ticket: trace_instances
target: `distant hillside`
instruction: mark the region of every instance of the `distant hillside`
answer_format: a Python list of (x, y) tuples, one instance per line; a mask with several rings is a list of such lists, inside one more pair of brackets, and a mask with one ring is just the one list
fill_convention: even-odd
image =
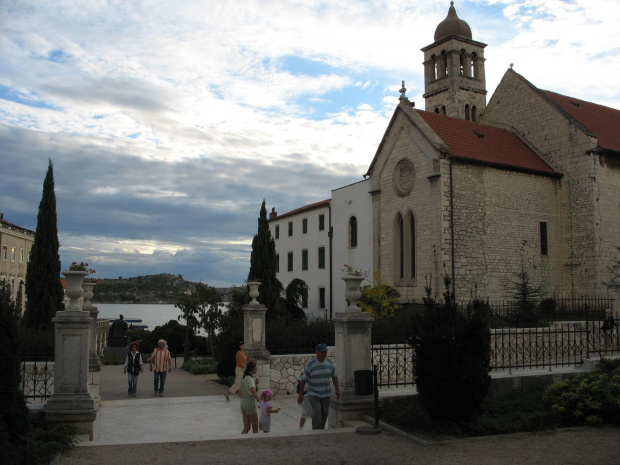
[[(114, 279), (97, 279), (97, 285), (94, 290), (94, 296), (92, 300), (95, 303), (141, 303), (174, 304), (179, 296), (184, 293), (195, 290), (196, 282), (185, 281), (181, 275), (161, 274), (153, 275)], [(218, 288), (223, 300), (228, 302), (233, 288)]]

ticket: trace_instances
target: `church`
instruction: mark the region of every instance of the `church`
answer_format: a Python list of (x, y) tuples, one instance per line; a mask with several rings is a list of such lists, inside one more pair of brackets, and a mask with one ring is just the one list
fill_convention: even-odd
[[(620, 110), (540, 89), (510, 67), (493, 94), (487, 100), (484, 51), (486, 44), (474, 40), (470, 26), (459, 18), (451, 1), (447, 17), (437, 26), (432, 44), (423, 48), (425, 111), (416, 109), (407, 98), (404, 83), (398, 103), (363, 181), (334, 190), (331, 198), (278, 216), (274, 208), (269, 219), (278, 257), (287, 257), (286, 266), (279, 267), (277, 275), (285, 287), (294, 278), (304, 279), (310, 288), (308, 301), (303, 303), (308, 315), (328, 318), (346, 307), (341, 269), (344, 264), (368, 271), (368, 285), (378, 269), (382, 280), (398, 289), (403, 304), (421, 302), (428, 285), (436, 298), (443, 294), (442, 274), (450, 275), (457, 301), (467, 301), (473, 295), (493, 301), (508, 299), (514, 291), (517, 273), (526, 272), (532, 286), (540, 286), (546, 295), (606, 295), (606, 283), (611, 277), (610, 268), (620, 257)], [(308, 226), (320, 217), (324, 220), (323, 229)]]

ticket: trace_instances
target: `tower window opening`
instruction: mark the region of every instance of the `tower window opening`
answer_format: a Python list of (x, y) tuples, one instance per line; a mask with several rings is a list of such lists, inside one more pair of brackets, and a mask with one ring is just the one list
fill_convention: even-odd
[(442, 114), (445, 115), (446, 115), (446, 107), (444, 106), (442, 106)]
[(477, 116), (476, 112), (477, 110), (476, 106), (472, 106), (471, 112), (472, 120), (472, 121), (477, 122)]
[(475, 64), (477, 59), (477, 56), (475, 52), (473, 52), (471, 57), (470, 70), (471, 68), (470, 76), (473, 78), (477, 78), (476, 68)]
[(465, 120), (470, 120), (470, 109), (469, 104), (466, 104), (465, 107)]

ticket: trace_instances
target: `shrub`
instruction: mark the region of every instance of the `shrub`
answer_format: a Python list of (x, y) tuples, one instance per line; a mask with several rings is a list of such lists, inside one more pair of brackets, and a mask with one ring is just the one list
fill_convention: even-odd
[(578, 374), (569, 380), (549, 386), (545, 392), (544, 397), (546, 405), (554, 411), (566, 426), (581, 425), (598, 425), (602, 423), (609, 423), (620, 425), (620, 376), (616, 374), (609, 374), (599, 370), (594, 372)]
[(187, 372), (196, 375), (217, 373), (217, 361), (210, 359), (200, 359), (198, 360), (189, 360), (184, 363), (182, 369)]
[(398, 303), (400, 294), (397, 290), (385, 282), (381, 280), (381, 274), (379, 269), (374, 273), (374, 283), (372, 287), (367, 286), (362, 289), (362, 294), (359, 302), (359, 305), (363, 311), (371, 313), (373, 317), (378, 319), (392, 316), (400, 307)]
[(490, 385), (490, 332), (485, 322), (473, 309), (481, 306), (480, 302), (471, 302), (465, 315), (458, 313), (450, 290), (451, 278), (444, 274), (444, 304), (436, 304), (431, 297), (431, 289), (427, 286), (426, 308), (424, 314), (421, 333), (415, 341), (416, 355), (414, 365), (415, 381), (420, 398), (421, 405), (436, 419), (446, 421), (466, 421), (479, 412)]

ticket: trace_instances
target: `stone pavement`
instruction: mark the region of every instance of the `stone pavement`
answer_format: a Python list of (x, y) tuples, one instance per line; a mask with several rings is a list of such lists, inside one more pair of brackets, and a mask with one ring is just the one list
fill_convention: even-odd
[(192, 375), (177, 369), (167, 376), (165, 397), (153, 397), (152, 392), (152, 375), (148, 370), (138, 378), (138, 398), (127, 397), (125, 377), (120, 366), (103, 366), (100, 378), (101, 405), (98, 412), (93, 441), (82, 441), (78, 447), (56, 461), (60, 465), (94, 464), (181, 463), (185, 465), (200, 464), (237, 464), (247, 461), (271, 464), (379, 464), (383, 463), (466, 464), (497, 464), (560, 465), (619, 463), (620, 428), (590, 428), (503, 436), (480, 439), (453, 441), (441, 444), (422, 445), (410, 437), (383, 431), (374, 437), (356, 434), (356, 427), (311, 432), (309, 422), (301, 434), (297, 429), (300, 413), (295, 396), (276, 396), (273, 404), (282, 407), (282, 411), (272, 417), (272, 432), (241, 436), (242, 418), (239, 409), (240, 400), (232, 396), (230, 403), (223, 398), (226, 387), (217, 383), (208, 375)]

